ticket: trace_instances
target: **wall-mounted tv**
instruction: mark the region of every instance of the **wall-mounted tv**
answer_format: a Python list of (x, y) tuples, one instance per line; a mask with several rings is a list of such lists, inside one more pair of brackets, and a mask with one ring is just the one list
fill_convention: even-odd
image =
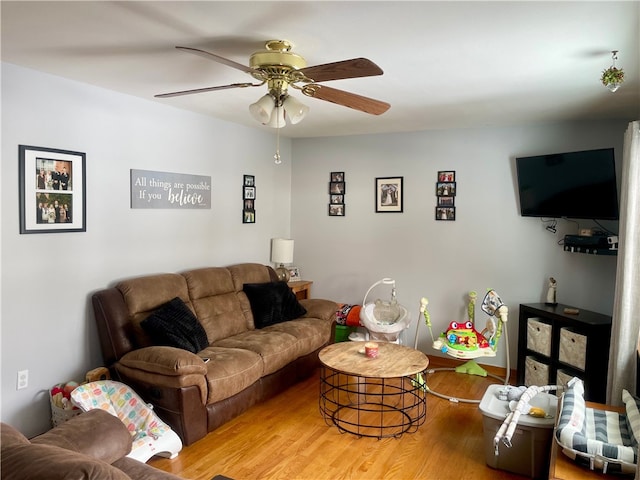
[(516, 158), (516, 164), (521, 216), (586, 219), (618, 219), (618, 203), (614, 151), (613, 147), (601, 149)]

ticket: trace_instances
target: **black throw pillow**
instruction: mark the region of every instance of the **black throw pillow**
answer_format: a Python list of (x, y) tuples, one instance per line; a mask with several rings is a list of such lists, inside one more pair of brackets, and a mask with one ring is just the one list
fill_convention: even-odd
[(255, 327), (259, 329), (267, 326), (297, 318), (305, 314), (306, 310), (298, 301), (295, 295), (285, 282), (268, 282), (266, 283), (244, 284), (243, 289), (249, 300), (254, 319)]
[(196, 353), (207, 347), (208, 343), (206, 332), (198, 320), (184, 302), (178, 296), (158, 308), (144, 320), (141, 322), (141, 326), (150, 336), (155, 344), (160, 345), (177, 347)]

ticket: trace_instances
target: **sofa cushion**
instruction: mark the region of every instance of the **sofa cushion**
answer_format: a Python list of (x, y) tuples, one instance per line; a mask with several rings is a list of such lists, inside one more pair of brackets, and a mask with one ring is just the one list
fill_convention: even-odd
[(140, 323), (143, 328), (150, 336), (155, 344), (180, 348), (196, 353), (208, 346), (208, 342), (206, 333), (198, 320), (191, 311), (179, 297), (175, 297), (170, 301), (162, 305), (144, 320)]
[(254, 320), (255, 327), (259, 329), (274, 324), (294, 319), (306, 314), (306, 310), (298, 301), (295, 295), (285, 282), (269, 282), (265, 283), (244, 284), (243, 289), (250, 302)]
[(245, 316), (230, 273), (228, 269), (217, 267), (211, 267), (187, 271), (182, 273), (187, 283), (191, 300), (196, 314), (206, 332), (210, 343), (214, 342), (219, 339), (241, 333), (253, 328), (253, 322)]
[(137, 347), (152, 346), (153, 342), (140, 324), (151, 312), (176, 297), (181, 298), (191, 309), (189, 293), (185, 279), (182, 275), (171, 273), (166, 273), (133, 278), (119, 282), (116, 287), (121, 293), (125, 302), (131, 322)]
[(123, 472), (107, 463), (77, 452), (73, 452), (57, 446), (40, 444), (15, 444), (8, 446), (2, 446), (1, 452), (2, 464), (2, 480), (29, 480), (36, 479), (59, 480), (127, 480), (131, 478)]
[(205, 355), (211, 359), (206, 365), (208, 372), (206, 376), (208, 390), (207, 404), (212, 404), (229, 398), (250, 386), (263, 376), (263, 361), (258, 353), (242, 348), (221, 348), (213, 346), (205, 349), (201, 354)]
[(266, 329), (253, 330), (218, 341), (212, 346), (228, 348), (249, 350), (258, 354), (262, 360), (263, 368), (262, 375), (268, 375), (280, 369), (297, 358), (302, 354), (300, 345), (295, 336), (285, 332)]

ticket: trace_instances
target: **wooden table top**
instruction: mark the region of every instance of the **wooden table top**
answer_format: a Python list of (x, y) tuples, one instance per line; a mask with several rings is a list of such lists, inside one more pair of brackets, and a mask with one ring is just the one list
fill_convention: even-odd
[(331, 344), (323, 349), (319, 354), (319, 358), (322, 364), (334, 370), (347, 374), (364, 377), (387, 378), (392, 378), (408, 376), (424, 371), (428, 367), (429, 360), (423, 352), (409, 347), (387, 342), (376, 342), (379, 347), (378, 358), (368, 358), (363, 351), (365, 342), (349, 341)]

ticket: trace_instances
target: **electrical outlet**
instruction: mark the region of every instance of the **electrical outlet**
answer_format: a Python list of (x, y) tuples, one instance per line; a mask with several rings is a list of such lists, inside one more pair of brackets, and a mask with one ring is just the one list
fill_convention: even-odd
[(18, 390), (27, 388), (28, 384), (28, 377), (29, 371), (27, 370), (22, 370), (17, 372), (17, 388)]

